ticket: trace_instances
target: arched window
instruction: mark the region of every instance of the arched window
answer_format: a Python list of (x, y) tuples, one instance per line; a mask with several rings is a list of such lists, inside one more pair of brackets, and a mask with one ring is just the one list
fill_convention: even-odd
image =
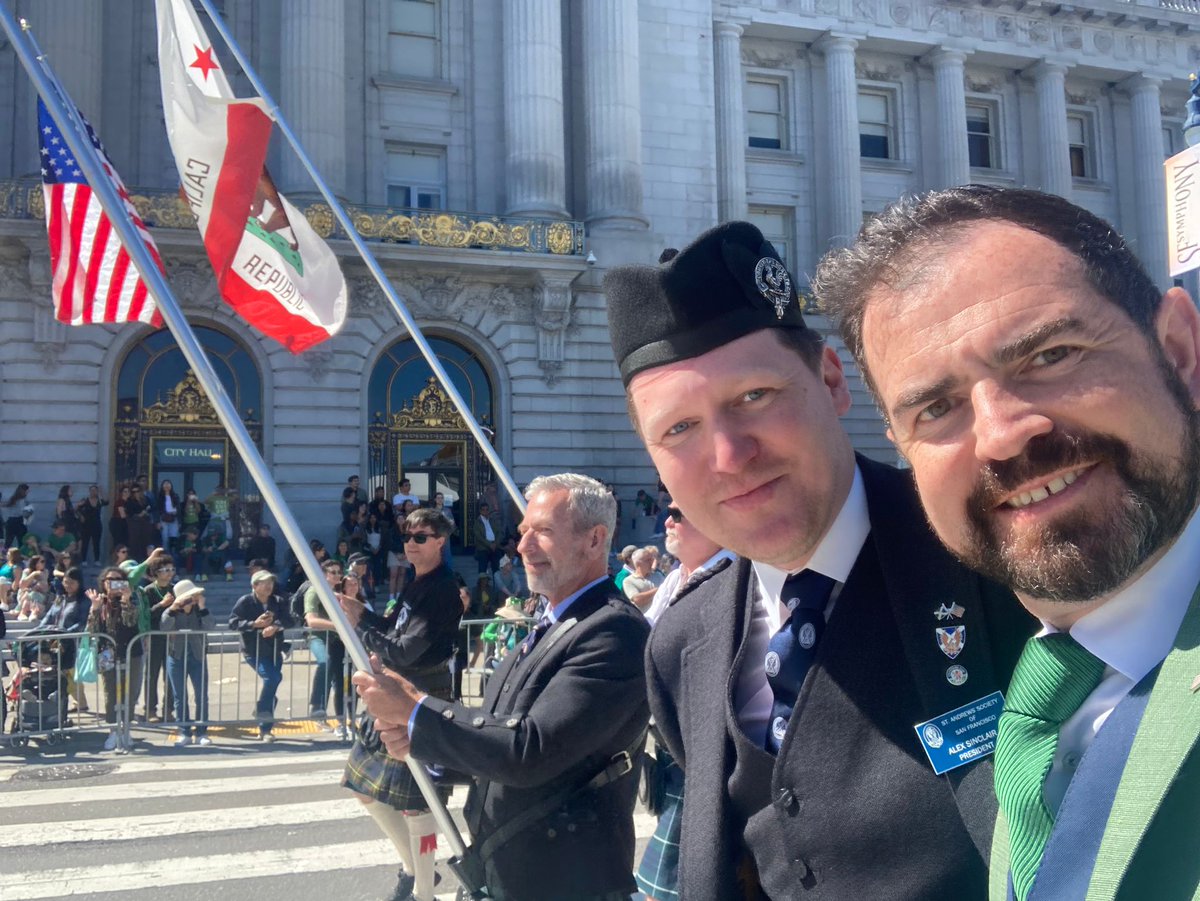
[[(179, 385), (190, 368), (169, 330), (164, 329), (154, 333), (131, 348), (120, 368), (117, 391), (119, 409), (124, 409), (127, 403), (131, 410), (141, 411), (157, 403), (165, 402), (170, 391)], [(246, 420), (260, 419), (262, 403), (262, 382), (257, 366), (248, 351), (236, 340), (223, 332), (205, 326), (194, 326), (193, 330), (235, 407)]]
[[(402, 478), (409, 481), (408, 491), (424, 503), (433, 501), (439, 493), (460, 528), (452, 540), (455, 549), (471, 543), (471, 533), (462, 526), (477, 514), (479, 498), (494, 475), (461, 416), (412, 339), (402, 339), (384, 352), (372, 371), (368, 387), (369, 433), (369, 483), (372, 491), (382, 489), (388, 498), (399, 492)], [(495, 433), (493, 385), (478, 354), (449, 339), (434, 337), (427, 340), (474, 417), (490, 435)]]
[[(387, 420), (411, 403), (433, 373), (414, 341), (403, 339), (390, 347), (381, 357), (373, 370), (369, 386), (368, 407), (372, 417)], [(472, 413), (480, 423), (491, 427), (493, 420), (493, 399), (491, 383), (478, 356), (468, 349), (447, 339), (431, 337), (428, 342), (446, 370), (452, 382), (467, 403)]]

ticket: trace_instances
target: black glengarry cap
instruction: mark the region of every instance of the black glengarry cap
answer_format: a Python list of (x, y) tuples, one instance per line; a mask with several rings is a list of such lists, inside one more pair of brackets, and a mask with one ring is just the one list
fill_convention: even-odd
[(658, 266), (634, 265), (612, 268), (604, 280), (612, 347), (624, 386), (641, 371), (701, 355), (763, 328), (807, 330), (794, 282), (773, 246), (753, 224), (741, 221), (727, 222), (706, 232), (676, 255), (664, 254), (665, 262)]

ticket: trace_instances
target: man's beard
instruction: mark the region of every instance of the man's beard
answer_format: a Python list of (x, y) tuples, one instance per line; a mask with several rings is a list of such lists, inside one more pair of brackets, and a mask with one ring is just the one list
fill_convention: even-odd
[[(1053, 432), (1033, 439), (1019, 458), (989, 463), (967, 502), (970, 531), (966, 548), (957, 554), (967, 566), (1027, 597), (1064, 602), (1085, 602), (1109, 594), (1125, 584), (1156, 553), (1179, 535), (1195, 507), (1200, 487), (1200, 445), (1195, 414), (1186, 413), (1184, 444), (1180, 458), (1156, 457), (1134, 451), (1126, 442), (1108, 434)], [(1037, 528), (1026, 528), (1018, 539), (1004, 540), (997, 534), (994, 511), (1001, 498), (1041, 475), (1085, 465), (1111, 467), (1124, 487), (1101, 511), (1093, 505), (1061, 516)]]

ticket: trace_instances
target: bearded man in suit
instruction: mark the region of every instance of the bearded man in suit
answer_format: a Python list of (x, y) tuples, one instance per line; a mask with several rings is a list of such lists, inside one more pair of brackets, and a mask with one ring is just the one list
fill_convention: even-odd
[(1182, 288), (1161, 292), (1111, 225), (1062, 198), (1026, 190), (967, 186), (900, 203), (865, 226), (855, 246), (824, 261), (814, 287), (825, 307), (840, 315), (843, 335), (872, 384), (896, 444), (912, 465), (923, 505), (940, 538), (967, 565), (1010, 586), (1043, 626), (1023, 651), (1006, 697), (994, 759), (1000, 808), (992, 870), (994, 899), (1130, 898), (1181, 899), (1200, 897), (1200, 676), (1200, 426), (1200, 313)]
[(611, 338), (633, 421), (676, 506), (701, 532), (744, 559), (713, 569), (678, 595), (656, 623), (646, 658), (651, 706), (661, 738), (686, 773), (678, 893), (689, 901), (734, 899), (983, 898), (995, 809), (986, 733), (973, 753), (950, 760), (928, 758), (915, 727), (986, 699), (1003, 687), (1032, 623), (1008, 593), (957, 566), (925, 525), (908, 475), (855, 454), (840, 420), (852, 401), (840, 359), (807, 324), (792, 279), (772, 245), (749, 223), (733, 221), (703, 234), (678, 254), (665, 253), (658, 266), (617, 267), (605, 278)]
[(512, 650), (489, 681), (482, 707), (467, 707), (423, 695), (395, 673), (356, 674), (354, 680), (371, 713), (378, 718), (381, 735), (391, 755), (400, 759), (410, 753), (475, 777), (464, 813), (492, 898), (522, 901), (626, 901), (635, 889), (633, 808), (637, 789), (636, 763), (644, 743), (648, 718), (643, 654), (649, 627), (642, 615), (618, 592), (607, 572), (607, 557), (616, 518), (616, 499), (600, 482), (571, 473), (535, 478), (526, 489), (528, 508), (520, 526), (519, 548), (531, 590), (548, 598), (548, 609), (522, 645)]

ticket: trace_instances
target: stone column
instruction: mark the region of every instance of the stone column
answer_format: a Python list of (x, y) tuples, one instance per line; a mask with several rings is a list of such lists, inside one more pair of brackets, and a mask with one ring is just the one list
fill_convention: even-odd
[(584, 0), (582, 7), (584, 50), (584, 100), (587, 130), (586, 159), (586, 218), (591, 228), (645, 228), (648, 224), (642, 212), (642, 179), (639, 46), (637, 0)]
[[(280, 106), (305, 150), (334, 193), (344, 196), (346, 187), (345, 40), (345, 9), (343, 4), (316, 0), (289, 0), (283, 6), (281, 30)], [(316, 192), (315, 186), (296, 155), (288, 148), (283, 151), (282, 187), (285, 191)]]
[(862, 222), (862, 197), (859, 131), (855, 61), (856, 40), (842, 35), (827, 34), (814, 46), (824, 55), (826, 64), (827, 122), (827, 136), (829, 200), (827, 243), (829, 247), (847, 246), (855, 237)]
[(504, 75), (507, 203), (506, 212), (511, 215), (561, 218), (566, 216), (565, 156), (561, 9), (558, 0), (504, 0), (502, 45)]
[(1169, 287), (1167, 256), (1166, 199), (1163, 166), (1164, 157), (1159, 79), (1142, 75), (1137, 75), (1124, 82), (1131, 98), (1134, 177), (1137, 210), (1138, 254), (1154, 281), (1162, 288)]
[(1034, 79), (1037, 98), (1040, 158), (1042, 175), (1040, 185), (1041, 190), (1070, 199), (1072, 194), (1072, 183), (1066, 113), (1065, 90), (1066, 65), (1043, 59), (1028, 70)]
[(93, 0), (40, 0), (33, 4), (26, 4), (34, 35), (56, 75), (79, 109), (95, 128), (103, 140), (102, 117), (102, 71), (104, 61), (102, 57), (103, 6)]
[(745, 158), (746, 138), (743, 85), (740, 44), (743, 28), (735, 23), (717, 21), (714, 25), (714, 62), (718, 219), (722, 221), (743, 219), (747, 216)]
[(948, 48), (938, 48), (926, 57), (933, 68), (935, 78), (937, 134), (939, 167), (938, 178), (934, 187), (950, 187), (970, 183), (970, 167), (966, 123), (966, 106), (964, 80), (964, 65), (966, 53), (960, 50)]

